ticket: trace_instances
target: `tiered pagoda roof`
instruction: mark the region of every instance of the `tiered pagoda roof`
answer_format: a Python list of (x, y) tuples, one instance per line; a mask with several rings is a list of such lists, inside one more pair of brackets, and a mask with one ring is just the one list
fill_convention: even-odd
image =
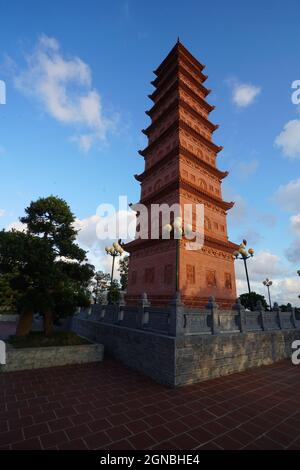
[[(211, 90), (203, 86), (208, 76), (203, 73), (205, 66), (192, 56), (179, 39), (168, 55), (154, 72), (156, 77), (151, 83), (156, 89), (148, 96), (153, 102), (153, 106), (145, 113), (152, 119), (150, 125), (141, 131), (149, 138), (149, 145), (138, 153), (146, 159), (157, 152), (170, 136), (177, 135), (177, 143), (167, 152), (155, 159), (141, 174), (135, 175), (136, 180), (143, 183), (165, 164), (183, 157), (220, 181), (227, 176), (229, 172), (219, 170), (211, 159), (204, 159), (199, 153), (183, 145), (180, 138), (181, 133), (189, 136), (201, 148), (215, 156), (224, 148), (215, 144), (209, 137), (219, 126), (211, 122), (208, 117), (215, 107), (207, 102), (206, 98)], [(233, 207), (234, 203), (223, 201), (222, 197), (194, 183), (179, 175), (174, 177), (153, 193), (148, 194), (143, 196), (140, 202), (146, 204), (162, 201), (170, 192), (177, 191), (182, 189), (208, 203), (225, 211)], [(182, 112), (187, 114), (196, 125), (192, 126), (190, 122), (182, 119)], [(226, 240), (222, 242), (230, 249), (235, 245)], [(202, 132), (202, 128), (206, 128), (206, 132)], [(219, 239), (216, 243), (220, 243)]]

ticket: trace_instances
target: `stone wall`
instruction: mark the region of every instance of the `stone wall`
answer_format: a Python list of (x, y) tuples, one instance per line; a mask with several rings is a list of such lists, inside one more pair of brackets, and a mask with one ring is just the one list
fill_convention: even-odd
[(300, 338), (300, 330), (288, 330), (284, 331), (262, 331), (233, 334), (220, 334), (208, 336), (204, 335), (187, 336), (177, 337), (175, 345), (175, 357), (176, 367), (174, 381), (175, 386), (184, 385), (246, 370), (252, 368), (270, 364), (287, 358), (291, 358), (292, 350), (291, 346), (293, 341)]
[(83, 345), (52, 347), (30, 348), (14, 348), (8, 344), (6, 355), (6, 365), (0, 366), (0, 372), (4, 372), (20, 370), (44, 368), (49, 367), (92, 362), (102, 361), (103, 357), (103, 345), (99, 344), (88, 344)]
[(174, 385), (175, 367), (175, 358), (174, 354), (175, 348), (175, 338), (168, 336), (147, 331), (143, 331), (122, 326), (109, 324), (75, 317), (73, 321), (72, 328), (77, 334), (96, 342), (104, 345), (105, 353), (114, 357), (130, 367), (147, 375), (156, 381), (163, 384), (170, 385)]
[(14, 313), (0, 313), (0, 322), (12, 322), (17, 323), (19, 320), (19, 315)]
[(145, 374), (158, 382), (172, 387), (185, 385), (236, 372), (273, 363), (291, 357), (293, 340), (300, 339), (300, 329), (293, 329), (266, 331), (240, 332), (190, 334), (183, 334), (171, 335), (125, 327), (120, 324), (111, 324), (94, 320), (86, 319), (75, 316), (72, 327), (76, 333), (97, 342), (104, 344), (105, 351), (128, 366)]

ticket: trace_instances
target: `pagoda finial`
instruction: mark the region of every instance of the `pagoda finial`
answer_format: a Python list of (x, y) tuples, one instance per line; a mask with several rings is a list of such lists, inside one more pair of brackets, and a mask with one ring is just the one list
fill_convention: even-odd
[(180, 42), (180, 39), (178, 35), (177, 40), (177, 44), (181, 43)]

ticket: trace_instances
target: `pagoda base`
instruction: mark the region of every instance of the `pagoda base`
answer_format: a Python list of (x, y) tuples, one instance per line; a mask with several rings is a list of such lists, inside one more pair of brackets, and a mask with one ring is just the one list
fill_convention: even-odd
[[(171, 336), (160, 331), (147, 330), (137, 327), (131, 328), (111, 319), (97, 321), (75, 315), (72, 324), (72, 330), (79, 335), (89, 339), (93, 342), (103, 344), (105, 353), (112, 356), (127, 366), (144, 374), (159, 383), (171, 387), (177, 387), (191, 384), (258, 367), (291, 358), (293, 342), (300, 339), (300, 330), (289, 322), (289, 329), (268, 331), (224, 332), (220, 334), (212, 334), (206, 331), (184, 334), (177, 336)], [(195, 327), (195, 321), (187, 321), (187, 325)], [(221, 310), (219, 315), (224, 315)], [(252, 311), (249, 315), (253, 315)]]
[[(208, 303), (209, 297), (207, 296), (199, 297), (201, 296), (189, 296), (182, 294), (181, 299), (183, 305), (189, 308), (198, 308), (205, 309)], [(148, 300), (153, 307), (169, 307), (170, 303), (174, 298), (174, 294), (172, 295), (148, 295)], [(237, 299), (220, 298), (216, 298), (216, 302), (219, 306), (219, 308), (226, 310), (231, 309), (235, 303)], [(127, 294), (125, 297), (127, 305), (132, 306), (137, 306), (142, 295), (131, 295)]]

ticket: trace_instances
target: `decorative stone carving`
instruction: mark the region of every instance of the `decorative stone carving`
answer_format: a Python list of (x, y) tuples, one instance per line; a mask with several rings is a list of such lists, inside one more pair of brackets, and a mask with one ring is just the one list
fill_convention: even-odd
[(215, 271), (207, 270), (206, 273), (206, 281), (207, 287), (216, 287), (217, 285), (216, 273)]

